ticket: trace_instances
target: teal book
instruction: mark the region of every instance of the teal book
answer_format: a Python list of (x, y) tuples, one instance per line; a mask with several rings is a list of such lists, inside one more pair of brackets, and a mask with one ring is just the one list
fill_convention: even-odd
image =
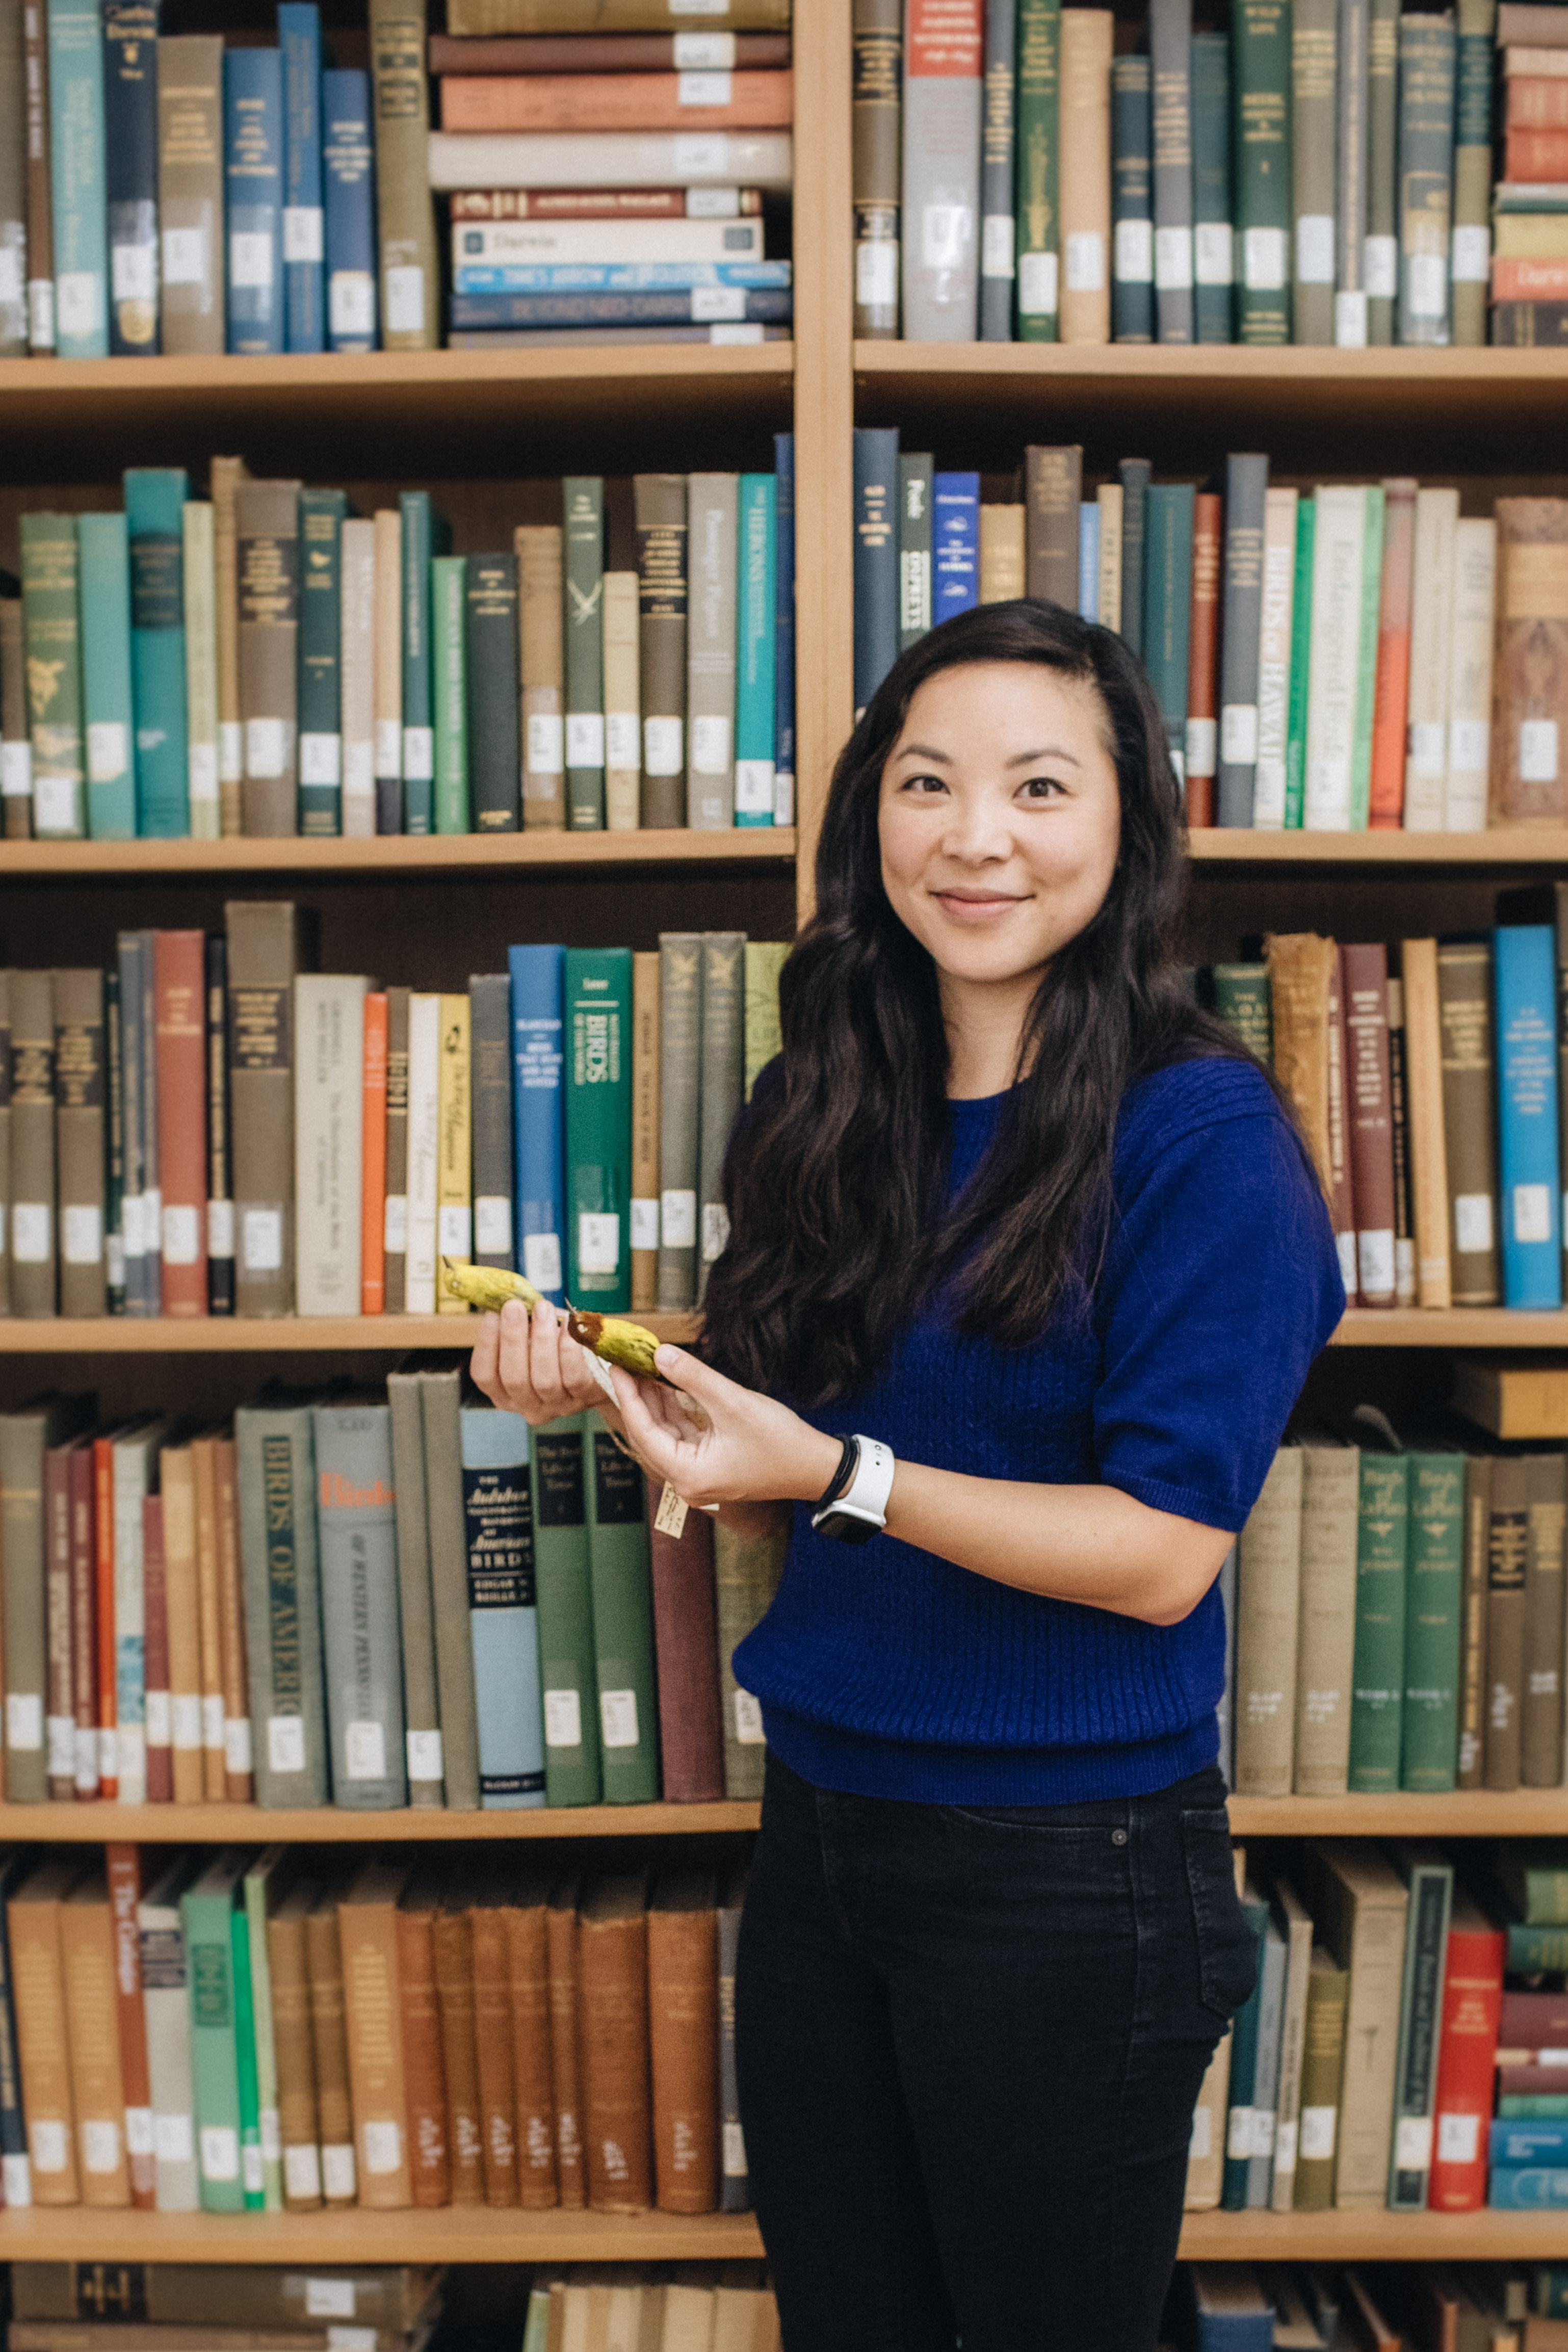
[(1279, 346), (1290, 341), (1291, 160), (1290, 156), (1291, 26), (1289, 12), (1279, 0), (1239, 0), (1232, 14), (1234, 109), (1234, 210), (1239, 341)]
[(530, 1476), (530, 1429), (520, 1417), (488, 1407), (462, 1407), (459, 1419), (468, 1601), (478, 1732), (480, 1806), (489, 1811), (542, 1807), (547, 1800)]
[(1194, 494), (1192, 484), (1151, 486), (1145, 499), (1143, 661), (1165, 721), (1168, 749), (1177, 778), (1183, 778), (1186, 730)]
[(1457, 1788), (1458, 1708), (1464, 1548), (1465, 1455), (1458, 1452), (1415, 1451), (1409, 1455), (1409, 1522), (1405, 1662), (1405, 1693), (1400, 1787), (1407, 1790), (1441, 1793)]
[(624, 1314), (630, 1304), (629, 1214), (631, 1182), (631, 950), (624, 949), (566, 950), (563, 961), (567, 1224), (567, 1295), (574, 1307)]
[(297, 699), (300, 832), (307, 836), (333, 837), (342, 832), (342, 530), (348, 502), (342, 490), (304, 490), (300, 494), (298, 549), (300, 569), (297, 647)]
[(151, 838), (182, 838), (189, 834), (189, 790), (183, 569), (183, 508), (189, 496), (188, 476), (183, 468), (129, 468), (123, 478), (131, 567), (132, 648), (136, 714), (135, 767), (139, 834)]
[(1247, 2210), (1254, 2140), (1255, 2095), (1264, 1989), (1263, 1950), (1268, 1927), (1268, 1905), (1248, 1881), (1241, 1906), (1255, 1940), (1256, 1968), (1252, 1990), (1233, 2022), (1225, 2158), (1221, 2204), (1224, 2210)]
[(230, 1913), (230, 1927), (236, 2065), (238, 2095), (241, 2177), (244, 2209), (261, 2211), (266, 2204), (256, 2043), (255, 2009), (251, 1974), (248, 1916), (244, 1907), (237, 1907)]
[(108, 249), (103, 47), (99, 0), (47, 0), (48, 140), (58, 355), (68, 359), (98, 359), (109, 354)]
[(443, 835), (466, 835), (472, 829), (468, 780), (464, 626), (466, 558), (439, 556), (431, 563), (431, 647), (435, 832)]
[(1352, 1791), (1395, 1791), (1400, 1784), (1407, 1581), (1410, 1462), (1405, 1454), (1376, 1452), (1364, 1443), (1361, 1454), (1349, 1785)]
[(122, 513), (92, 513), (78, 518), (83, 711), (85, 724), (88, 830), (92, 838), (123, 840), (135, 837), (134, 710), (132, 667), (131, 593), (126, 518)]
[(1365, 488), (1365, 523), (1363, 544), (1360, 646), (1351, 787), (1351, 829), (1364, 831), (1368, 827), (1373, 711), (1374, 708), (1385, 501), (1382, 485)]
[(771, 826), (773, 821), (775, 654), (776, 484), (773, 474), (747, 473), (740, 478), (735, 763), (735, 825)]
[(547, 1802), (552, 1806), (597, 1803), (601, 1798), (599, 1728), (588, 1527), (585, 1500), (584, 1416), (576, 1413), (533, 1431), (531, 1478), (543, 1719)]
[(596, 1675), (598, 1687), (604, 1801), (626, 1803), (652, 1801), (658, 1797), (658, 1705), (655, 1674), (649, 1531), (647, 1523), (646, 1482), (637, 1463), (620, 1451), (596, 1412), (586, 1414), (584, 1445)]
[(1315, 500), (1306, 494), (1298, 500), (1296, 559), (1292, 610), (1303, 617), (1303, 625), (1293, 629), (1289, 691), (1284, 827), (1301, 830), (1305, 789), (1307, 725), (1310, 646), (1310, 615), (1311, 607), (1315, 529)]
[(192, 2082), (196, 2135), (200, 2201), (204, 2210), (229, 2213), (245, 2210), (241, 2147), (241, 2105), (237, 2053), (233, 1926), (236, 1890), (249, 1857), (242, 1849), (227, 1848), (218, 1853), (180, 1899), (186, 1953)]
[(434, 755), (430, 574), (435, 531), (429, 492), (418, 490), (400, 494), (402, 587), (402, 750), (404, 793), (404, 830), (410, 835), (428, 835), (433, 830)]

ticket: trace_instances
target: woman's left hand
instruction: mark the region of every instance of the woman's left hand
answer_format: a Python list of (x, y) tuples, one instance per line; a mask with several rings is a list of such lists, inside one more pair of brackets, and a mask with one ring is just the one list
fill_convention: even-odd
[[(627, 1437), (640, 1458), (689, 1504), (705, 1507), (736, 1502), (815, 1500), (827, 1486), (842, 1455), (839, 1442), (816, 1431), (786, 1406), (744, 1388), (673, 1345), (660, 1346), (654, 1360), (670, 1388), (639, 1381), (617, 1367), (613, 1373)], [(681, 1395), (700, 1408), (700, 1419), (682, 1409)]]

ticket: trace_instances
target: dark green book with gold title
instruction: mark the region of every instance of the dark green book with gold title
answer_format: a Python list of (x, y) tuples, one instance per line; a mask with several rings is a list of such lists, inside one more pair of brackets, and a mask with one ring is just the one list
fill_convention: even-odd
[(464, 663), (470, 795), (474, 829), (480, 834), (519, 830), (521, 807), (521, 683), (517, 564), (515, 555), (509, 551), (468, 555), (467, 566)]
[(584, 1415), (584, 1460), (603, 1792), (605, 1802), (649, 1802), (658, 1796), (658, 1706), (655, 1674), (650, 1553), (644, 1478), (638, 1465), (617, 1447), (596, 1412)]
[(1291, 320), (1290, 41), (1290, 11), (1286, 0), (1238, 0), (1232, 17), (1232, 58), (1237, 340), (1247, 344), (1277, 345), (1289, 341)]
[(304, 490), (300, 494), (300, 593), (298, 706), (300, 834), (333, 837), (342, 832), (342, 674), (341, 664), (342, 529), (348, 504), (342, 490)]

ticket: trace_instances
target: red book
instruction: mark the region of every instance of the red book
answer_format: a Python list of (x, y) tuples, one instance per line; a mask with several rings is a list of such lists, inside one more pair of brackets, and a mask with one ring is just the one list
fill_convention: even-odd
[(649, 1479), (647, 1514), (650, 1531), (651, 1577), (659, 1710), (663, 1792), (667, 1801), (720, 1801), (724, 1795), (722, 1712), (718, 1679), (712, 1522), (705, 1512), (689, 1508), (679, 1539), (662, 1533), (655, 1524), (662, 1493), (661, 1482)]
[(1568, 1993), (1542, 1991), (1506, 1991), (1503, 1996), (1499, 2039), (1501, 2047), (1568, 2047)]
[(121, 2072), (124, 2097), (124, 2125), (133, 2208), (155, 2210), (153, 2121), (142, 1998), (137, 1909), (141, 1890), (140, 1855), (135, 1845), (111, 1843), (105, 1849), (113, 1945)]
[(388, 1000), (384, 992), (367, 993), (364, 1003), (362, 1174), (362, 1314), (382, 1315), (385, 1305), (385, 1248), (384, 1244), (388, 1027)]
[(94, 1516), (92, 1579), (96, 1610), (97, 1654), (98, 1793), (110, 1800), (118, 1796), (118, 1631), (116, 1607), (112, 1437), (103, 1435), (91, 1442)]
[[(46, 1720), (48, 1796), (53, 1801), (71, 1801), (76, 1795), (79, 1711), (78, 1638), (71, 1571), (68, 1469), (70, 1444), (46, 1450), (43, 1472), (43, 1517), (46, 1569), (45, 1599), (47, 1655)], [(89, 1646), (86, 1669), (88, 1720), (90, 1727), (92, 1664)]]
[(1357, 1288), (1363, 1307), (1393, 1307), (1396, 1290), (1393, 1140), (1387, 1002), (1387, 958), (1384, 945), (1350, 944), (1341, 950), (1346, 1059), (1345, 1082), (1351, 1187), (1356, 1222)]
[(1463, 1890), (1455, 1890), (1447, 1952), (1435, 2097), (1435, 2135), (1428, 2199), (1430, 2210), (1453, 2212), (1479, 2210), (1486, 2203), (1489, 2126), (1507, 1939)]
[(1189, 828), (1213, 824), (1213, 800), (1217, 761), (1218, 667), (1223, 499), (1217, 493), (1200, 493), (1194, 498), (1185, 756), (1185, 803)]
[(147, 1797), (150, 1802), (173, 1802), (174, 1793), (171, 1696), (168, 1629), (161, 1496), (143, 1499), (145, 1738)]
[[(77, 1731), (77, 1795), (84, 1800), (117, 1794), (115, 1744), (113, 1593), (110, 1579), (107, 1616), (100, 1606), (95, 1498), (97, 1441), (85, 1441), (73, 1449), (68, 1465), (70, 1560)], [(104, 1720), (105, 1683), (109, 1692), (107, 1727)]]
[(446, 131), (498, 133), (681, 131), (723, 129), (787, 129), (793, 118), (793, 77), (787, 70), (683, 73), (610, 72), (540, 76), (443, 77), (440, 81), (441, 128)]
[(1403, 478), (1384, 481), (1384, 528), (1369, 800), (1369, 824), (1372, 829), (1396, 829), (1402, 825), (1406, 742), (1416, 481)]
[(1500, 257), (1492, 262), (1492, 300), (1561, 300), (1568, 299), (1568, 258), (1542, 259)]
[(198, 930), (154, 932), (154, 974), (158, 1161), (162, 1210), (162, 1313), (169, 1318), (204, 1318), (208, 1314), (205, 984), (204, 933)]
[(1505, 128), (1568, 130), (1568, 79), (1557, 74), (1510, 74), (1505, 80)]

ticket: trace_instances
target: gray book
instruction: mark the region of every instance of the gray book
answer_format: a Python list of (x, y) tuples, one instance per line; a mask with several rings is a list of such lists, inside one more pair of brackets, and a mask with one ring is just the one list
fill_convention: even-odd
[(1131, 652), (1142, 656), (1143, 636), (1146, 499), (1152, 478), (1152, 464), (1146, 460), (1131, 458), (1120, 461), (1118, 470), (1122, 490), (1121, 634)]
[(319, 1497), (320, 1573), (328, 1727), (333, 1801), (341, 1809), (371, 1811), (402, 1807), (407, 1802), (391, 1418), (386, 1403), (367, 1397), (316, 1405), (312, 1417)]
[(737, 1684), (732, 1664), (733, 1650), (766, 1612), (776, 1591), (787, 1547), (787, 1528), (758, 1537), (744, 1537), (717, 1522), (714, 1528), (714, 1562), (718, 1648), (723, 1712), (725, 1797), (731, 1800), (759, 1800), (763, 1791), (765, 1745), (761, 1703)]
[(1336, 97), (1336, 256), (1334, 341), (1342, 348), (1363, 348), (1367, 341), (1367, 300), (1365, 278), (1365, 242), (1367, 228), (1369, 0), (1339, 0)]
[(695, 830), (729, 830), (734, 820), (734, 720), (735, 717), (738, 475), (693, 473), (688, 480), (687, 824)]
[(23, 0), (0, 0), (0, 254), (10, 256), (4, 272), (5, 290), (0, 295), (0, 357), (25, 357), (27, 347), (26, 291), (26, 159)]
[(1398, 284), (1397, 194), (1396, 191), (1399, 0), (1370, 0), (1368, 26), (1366, 222), (1364, 276), (1367, 301), (1367, 341), (1369, 346), (1386, 347), (1393, 343)]
[(1268, 2210), (1270, 2193), (1288, 1951), (1286, 1941), (1271, 1915), (1266, 1926), (1260, 1958), (1261, 1984), (1253, 2095), (1254, 2125), (1253, 2151), (1248, 2162), (1246, 2210)]
[(436, 1665), (426, 1478), (422, 1390), (417, 1371), (401, 1370), (387, 1377), (396, 1524), (396, 1545), (408, 1799), (415, 1808), (440, 1808), (443, 1803), (442, 1747)]
[(1401, 343), (1444, 346), (1450, 341), (1449, 228), (1452, 203), (1457, 40), (1452, 16), (1414, 14), (1401, 18), (1399, 137), (1400, 240), (1398, 329)]
[(240, 1549), (257, 1801), (261, 1807), (323, 1806), (329, 1794), (311, 1411), (304, 1394), (273, 1386), (236, 1414)]
[(730, 1223), (723, 1201), (722, 1177), (725, 1150), (744, 1094), (744, 933), (709, 932), (703, 935), (701, 971), (701, 1041), (699, 1135), (699, 1255), (696, 1299), (702, 1302), (709, 1269), (727, 1246)]
[(954, 71), (950, 58), (934, 71), (914, 69), (921, 43), (906, 44), (902, 126), (902, 334), (907, 341), (973, 341), (977, 325), (983, 91), (981, 72)]
[(155, 2201), (159, 2212), (195, 2212), (200, 2203), (191, 2057), (185, 1939), (181, 1898), (205, 1863), (204, 1852), (177, 1853), (164, 1864), (137, 1905), (137, 1924), (150, 2096), (153, 2116)]
[(929, 453), (900, 453), (899, 458), (898, 556), (899, 649), (901, 654), (920, 640), (932, 625), (932, 515), (933, 457)]
[(1291, 168), (1295, 240), (1293, 289), (1293, 341), (1300, 345), (1328, 346), (1334, 341), (1336, 94), (1338, 31), (1338, 0), (1293, 0), (1291, 17)]
[(462, 1376), (458, 1370), (431, 1370), (419, 1374), (423, 1409), (426, 1491), (433, 1630), (446, 1803), (452, 1810), (479, 1809), (479, 1755), (473, 1648), (469, 1622), (468, 1541), (464, 1506), (459, 1406)]
[(735, 2046), (735, 1981), (740, 1927), (749, 1869), (744, 1862), (732, 1864), (721, 1888), (718, 1916), (718, 1978), (720, 2035), (721, 2211), (731, 2212), (751, 2210), (748, 2165), (740, 2107)]
[(603, 830), (605, 822), (604, 580), (604, 481), (599, 477), (567, 477), (563, 481), (566, 810), (568, 825), (574, 830)]
[(510, 1271), (514, 1262), (511, 1013), (510, 977), (507, 973), (469, 976), (474, 1263)]
[(5, 1797), (8, 1803), (41, 1803), (48, 1799), (45, 1727), (47, 1675), (46, 1544), (43, 1496), (45, 1452), (81, 1433), (94, 1418), (94, 1400), (48, 1393), (14, 1412), (0, 1414), (0, 1559), (3, 1563), (3, 1649), (5, 1679)]
[(1220, 742), (1216, 775), (1215, 820), (1220, 826), (1251, 826), (1259, 729), (1258, 705), (1265, 510), (1268, 472), (1267, 456), (1233, 453), (1226, 457), (1220, 689)]
[(1191, 344), (1194, 338), (1191, 71), (1192, 0), (1151, 0), (1149, 16), (1152, 89), (1154, 270), (1157, 340), (1162, 343)]
[(658, 1305), (660, 1312), (688, 1311), (696, 1302), (702, 992), (701, 984), (702, 939), (699, 932), (668, 932), (659, 934), (660, 977), (659, 1142), (660, 1232), (658, 1268)]
[(1016, 0), (986, 0), (984, 16), (983, 122), (980, 182), (981, 205), (979, 329), (982, 341), (1012, 341), (1015, 270), (1014, 188), (1016, 127)]

